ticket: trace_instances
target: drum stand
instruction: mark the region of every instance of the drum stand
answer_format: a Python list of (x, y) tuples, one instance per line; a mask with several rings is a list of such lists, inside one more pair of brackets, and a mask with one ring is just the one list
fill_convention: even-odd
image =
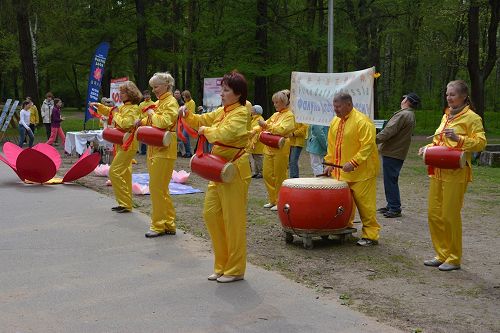
[(340, 244), (344, 243), (347, 236), (357, 231), (357, 229), (350, 227), (339, 229), (330, 229), (318, 230), (300, 229), (290, 228), (282, 226), (285, 236), (285, 243), (289, 244), (293, 243), (294, 239), (294, 234), (302, 238), (303, 246), (304, 248), (309, 250), (314, 248), (313, 237), (320, 237), (324, 240), (328, 240), (330, 235), (335, 236), (339, 240)]

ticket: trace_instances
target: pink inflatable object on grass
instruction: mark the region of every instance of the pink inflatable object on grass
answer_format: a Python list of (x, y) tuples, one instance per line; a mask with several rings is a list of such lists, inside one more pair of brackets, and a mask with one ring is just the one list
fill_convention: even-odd
[(97, 176), (104, 177), (108, 177), (109, 173), (110, 165), (106, 164), (99, 164), (94, 170), (94, 174)]
[(188, 179), (190, 175), (190, 173), (189, 173), (184, 170), (177, 171), (173, 170), (172, 177), (172, 181), (176, 183), (179, 183), (184, 184)]
[(138, 183), (133, 183), (132, 186), (132, 192), (137, 195), (142, 195), (149, 194), (149, 186), (147, 185), (142, 185)]

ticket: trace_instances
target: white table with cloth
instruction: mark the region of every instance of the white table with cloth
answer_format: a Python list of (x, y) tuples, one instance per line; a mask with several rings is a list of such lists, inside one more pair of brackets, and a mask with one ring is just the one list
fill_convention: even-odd
[(87, 146), (87, 142), (92, 141), (97, 141), (99, 144), (99, 146), (104, 146), (108, 148), (112, 148), (113, 144), (103, 139), (102, 134), (102, 130), (87, 130), (89, 131), (71, 132), (67, 132), (66, 135), (65, 145), (64, 149), (69, 155), (76, 151), (77, 154), (81, 155), (86, 150)]

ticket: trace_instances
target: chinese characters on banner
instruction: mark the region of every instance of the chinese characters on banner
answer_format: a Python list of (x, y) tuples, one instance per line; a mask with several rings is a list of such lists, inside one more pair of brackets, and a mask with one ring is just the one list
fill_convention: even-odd
[(373, 89), (375, 68), (374, 67), (354, 72), (336, 73), (318, 73), (292, 72), (291, 79), (291, 107), (295, 115), (297, 122), (302, 123), (328, 126), (335, 115), (333, 108), (333, 96), (339, 92), (347, 92), (352, 96), (353, 102), (353, 106), (361, 112), (367, 115), (370, 119), (374, 119), (374, 93)]

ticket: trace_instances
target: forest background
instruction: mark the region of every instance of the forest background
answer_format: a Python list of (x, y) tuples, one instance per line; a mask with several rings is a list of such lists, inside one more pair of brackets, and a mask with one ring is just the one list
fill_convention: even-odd
[[(39, 107), (46, 91), (51, 91), (68, 105), (84, 108), (90, 64), (96, 45), (105, 40), (111, 44), (102, 85), (103, 96), (109, 96), (110, 79), (126, 76), (137, 83), (140, 89), (148, 89), (148, 78), (157, 71), (170, 71), (176, 79), (176, 88), (190, 90), (197, 104), (202, 104), (203, 78), (218, 77), (235, 68), (245, 75), (249, 83), (249, 100), (264, 107), (266, 117), (272, 113), (270, 98), (275, 91), (289, 87), (291, 71), (327, 72), (327, 0), (199, 0), (124, 0), (120, 1), (106, 0), (0, 0), (0, 99), (32, 97)], [(336, 0), (334, 4), (334, 72), (354, 71), (373, 66), (383, 75), (376, 81), (375, 118), (385, 111), (397, 111), (402, 94), (413, 91), (421, 95), (424, 109), (441, 111), (445, 105), (444, 91), (447, 81), (460, 78), (470, 83), (472, 90), (471, 95), (480, 115), (500, 112), (500, 81), (499, 40), (500, 0)], [(488, 116), (484, 120), (488, 129)]]

